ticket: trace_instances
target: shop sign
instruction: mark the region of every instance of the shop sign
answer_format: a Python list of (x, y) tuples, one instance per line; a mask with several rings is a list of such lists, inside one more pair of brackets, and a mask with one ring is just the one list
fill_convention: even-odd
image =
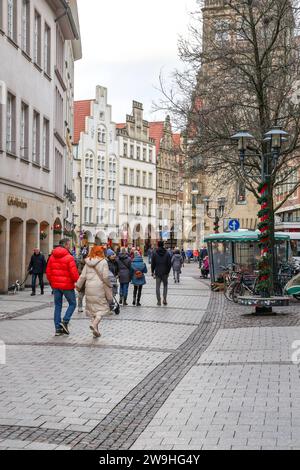
[(28, 208), (27, 207), (27, 202), (26, 202), (22, 199), (16, 197), (10, 196), (9, 196), (7, 200), (7, 202), (9, 206), (14, 206), (24, 209)]

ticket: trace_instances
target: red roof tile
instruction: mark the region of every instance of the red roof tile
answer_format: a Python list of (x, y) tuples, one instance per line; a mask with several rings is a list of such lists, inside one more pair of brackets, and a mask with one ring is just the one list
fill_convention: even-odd
[(122, 129), (126, 127), (126, 124), (125, 124), (119, 123), (121, 124), (116, 124), (116, 128), (118, 129)]
[(164, 122), (150, 122), (149, 125), (149, 132), (150, 138), (151, 138), (155, 139), (156, 145), (156, 152), (158, 156), (160, 148), (160, 143), (162, 138), (164, 134)]
[(80, 134), (85, 131), (85, 125), (86, 117), (90, 116), (91, 114), (91, 103), (95, 100), (84, 100), (80, 101), (75, 101), (74, 104), (74, 135), (73, 142), (74, 144), (78, 144), (80, 139)]

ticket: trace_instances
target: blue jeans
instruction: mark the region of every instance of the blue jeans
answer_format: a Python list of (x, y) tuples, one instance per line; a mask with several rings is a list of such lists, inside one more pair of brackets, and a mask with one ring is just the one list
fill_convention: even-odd
[(63, 321), (68, 324), (76, 308), (76, 298), (74, 290), (64, 290), (54, 289), (54, 302), (55, 302), (54, 321), (56, 330), (60, 330), (61, 317), (63, 302), (63, 297), (65, 297), (69, 305), (64, 317)]
[(42, 293), (44, 290), (43, 273), (39, 273), (37, 274), (32, 274), (32, 292), (35, 293), (36, 289), (36, 282), (37, 278), (39, 279), (39, 283), (41, 290)]
[(120, 296), (124, 298), (127, 298), (128, 296), (129, 283), (120, 283)]

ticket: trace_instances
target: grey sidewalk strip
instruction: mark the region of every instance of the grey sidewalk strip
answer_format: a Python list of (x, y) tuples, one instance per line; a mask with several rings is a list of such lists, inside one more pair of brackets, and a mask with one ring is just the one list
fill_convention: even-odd
[(77, 445), (74, 449), (114, 449), (125, 450), (130, 448), (152, 420), (155, 415), (182, 379), (197, 361), (213, 339), (220, 326), (222, 317), (222, 297), (212, 294), (204, 319), (192, 334), (178, 349), (175, 353), (167, 358), (146, 377), (126, 396), (82, 442)]
[(15, 312), (1, 312), (0, 319), (0, 321), (5, 320), (14, 319), (21, 316), (32, 313), (40, 311), (53, 306), (53, 302), (47, 302), (49, 303), (44, 303), (40, 304), (35, 307), (21, 309)]

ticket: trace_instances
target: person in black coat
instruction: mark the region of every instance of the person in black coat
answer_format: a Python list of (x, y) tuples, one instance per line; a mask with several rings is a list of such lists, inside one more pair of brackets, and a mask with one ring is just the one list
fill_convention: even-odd
[(119, 271), (120, 293), (120, 303), (127, 307), (127, 301), (129, 285), (131, 278), (131, 269), (130, 271), (132, 261), (128, 253), (126, 248), (122, 247), (119, 255), (116, 261), (118, 265)]
[(163, 304), (167, 305), (168, 280), (171, 269), (171, 258), (168, 252), (164, 247), (164, 241), (158, 241), (158, 247), (155, 251), (152, 257), (151, 268), (152, 274), (156, 279), (156, 287), (157, 305), (161, 306), (161, 295), (160, 291), (161, 283), (163, 283)]
[(41, 291), (41, 295), (45, 294), (44, 293), (44, 285), (43, 276), (45, 272), (46, 268), (46, 261), (44, 256), (40, 251), (40, 250), (36, 248), (32, 256), (28, 267), (28, 272), (33, 275), (32, 276), (32, 291), (31, 296), (35, 296), (36, 294), (36, 283), (37, 277), (39, 280), (39, 284)]

